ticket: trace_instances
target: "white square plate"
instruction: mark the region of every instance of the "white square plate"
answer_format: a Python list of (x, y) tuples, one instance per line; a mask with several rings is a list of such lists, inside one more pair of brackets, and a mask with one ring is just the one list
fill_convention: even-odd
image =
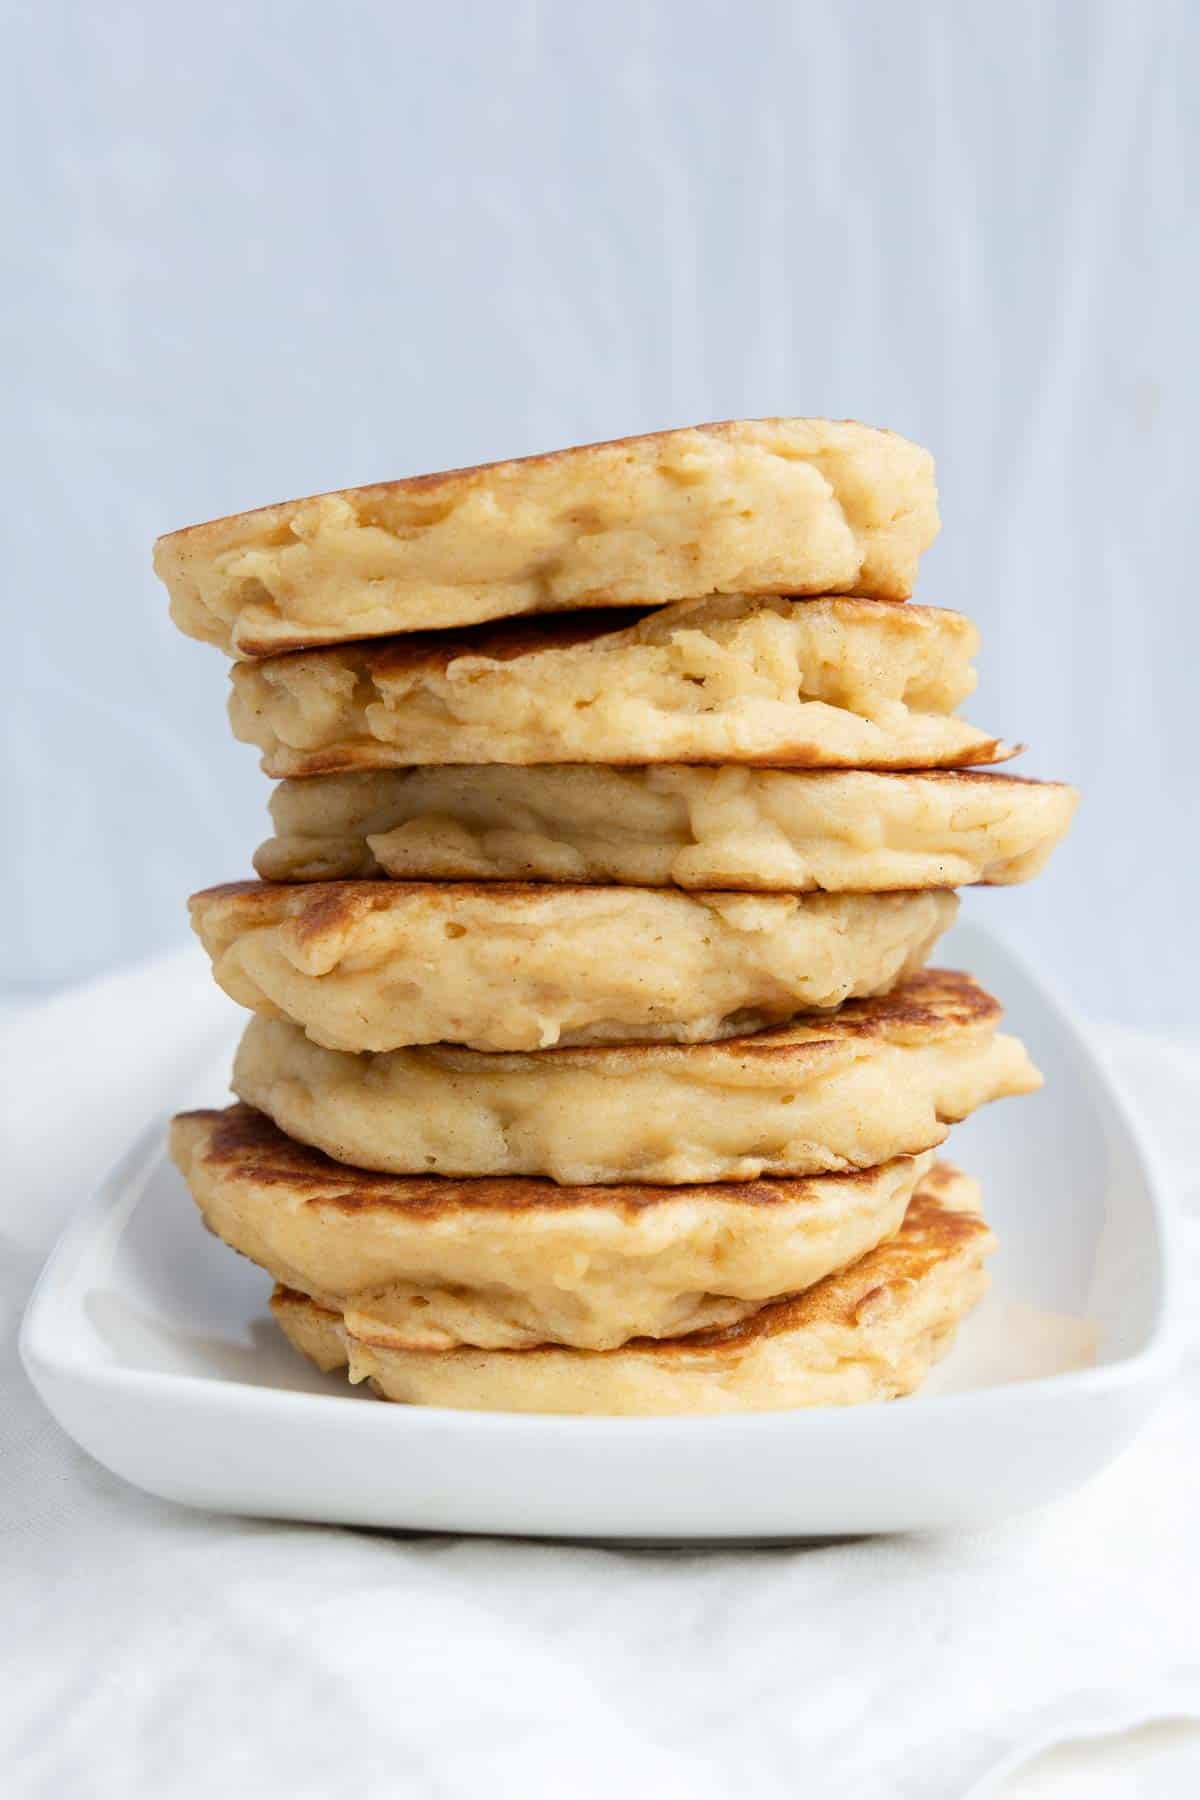
[[(978, 1523), (1042, 1502), (1084, 1480), (1115, 1455), (1144, 1419), (1176, 1361), (1178, 1305), (1171, 1276), (1169, 1209), (1150, 1156), (1100, 1065), (1045, 986), (988, 933), (964, 923), (948, 939), (938, 962), (968, 968), (998, 996), (1047, 1077), (1042, 1094), (985, 1110), (953, 1133), (949, 1154), (983, 1182), (986, 1210), (1001, 1239), (991, 1292), (922, 1393), (892, 1404), (707, 1419), (575, 1419), (386, 1406), (309, 1367), (283, 1341), (268, 1317), (268, 1279), (205, 1232), (182, 1181), (164, 1157), (162, 1120), (135, 1145), (55, 1248), (26, 1312), (21, 1349), (29, 1375), (57, 1421), (89, 1454), (132, 1483), (179, 1502), (225, 1511), (396, 1528), (638, 1540), (759, 1540), (945, 1527)], [(180, 1095), (181, 1103), (221, 1103), (227, 1060), (199, 1095)]]

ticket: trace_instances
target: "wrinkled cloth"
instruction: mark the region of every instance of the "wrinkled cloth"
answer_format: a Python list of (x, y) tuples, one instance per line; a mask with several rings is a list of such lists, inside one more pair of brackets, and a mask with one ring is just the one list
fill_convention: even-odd
[[(1200, 1710), (1200, 1544), (1193, 1497), (1200, 1488), (1200, 1363), (1195, 1354), (1133, 1447), (1089, 1486), (1036, 1513), (978, 1532), (753, 1550), (637, 1551), (247, 1521), (178, 1508), (129, 1488), (77, 1450), (45, 1413), (18, 1365), (15, 1330), (38, 1268), (64, 1221), (148, 1116), (175, 1103), (229, 1026), (200, 955), (188, 949), (12, 1014), (0, 1027), (0, 1110), (6, 1178), (0, 1198), (0, 1761), (6, 1800), (210, 1800), (213, 1794), (390, 1800), (399, 1795), (527, 1800), (536, 1795), (764, 1800), (793, 1796), (950, 1800), (1011, 1792), (1000, 1780), (1024, 1749)], [(1183, 1207), (1200, 1212), (1200, 1047), (1097, 1026), (1091, 1036), (1155, 1138)], [(1195, 1792), (1196, 1764), (1179, 1758), (1155, 1767), (1156, 1794)]]

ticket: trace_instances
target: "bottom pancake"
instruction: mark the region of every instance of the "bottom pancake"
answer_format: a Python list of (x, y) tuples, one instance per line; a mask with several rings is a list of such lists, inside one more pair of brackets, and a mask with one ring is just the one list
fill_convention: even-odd
[(381, 1399), (461, 1409), (534, 1413), (643, 1416), (779, 1410), (890, 1399), (913, 1391), (952, 1343), (958, 1325), (987, 1288), (984, 1260), (996, 1241), (979, 1213), (977, 1185), (950, 1165), (938, 1164), (921, 1180), (898, 1234), (802, 1294), (771, 1302), (737, 1324), (668, 1340), (636, 1339), (610, 1351), (581, 1351), (554, 1345), (503, 1351), (462, 1348), (441, 1352), (398, 1350), (372, 1340), (369, 1320), (357, 1314), (351, 1331), (341, 1317), (291, 1289), (277, 1288), (271, 1302), (273, 1315), (292, 1344), (325, 1371), (348, 1365), (351, 1382), (367, 1381)]

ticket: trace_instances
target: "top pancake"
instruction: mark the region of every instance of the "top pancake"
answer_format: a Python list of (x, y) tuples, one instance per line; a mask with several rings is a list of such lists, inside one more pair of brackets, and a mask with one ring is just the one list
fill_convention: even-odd
[(766, 419), (702, 425), (289, 501), (174, 532), (157, 541), (154, 559), (180, 629), (244, 659), (368, 637), (584, 607), (660, 603), (718, 593), (797, 594), (843, 593), (904, 600), (912, 591), (918, 560), (939, 529), (933, 462), (927, 451), (890, 432), (847, 421)]

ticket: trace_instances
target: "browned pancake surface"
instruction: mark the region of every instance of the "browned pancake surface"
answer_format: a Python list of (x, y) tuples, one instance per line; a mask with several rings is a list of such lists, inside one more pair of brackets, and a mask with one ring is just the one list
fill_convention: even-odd
[(209, 1168), (234, 1181), (284, 1188), (307, 1204), (354, 1212), (383, 1208), (430, 1216), (454, 1210), (550, 1211), (594, 1206), (625, 1212), (699, 1199), (749, 1207), (796, 1204), (809, 1182), (837, 1183), (849, 1191), (873, 1185), (878, 1171), (870, 1168), (832, 1175), (699, 1184), (670, 1187), (635, 1184), (566, 1187), (537, 1177), (497, 1177), (393, 1176), (351, 1168), (287, 1137), (263, 1114), (241, 1102), (226, 1109), (202, 1109), (177, 1115), (172, 1127), (174, 1144), (186, 1144)]

